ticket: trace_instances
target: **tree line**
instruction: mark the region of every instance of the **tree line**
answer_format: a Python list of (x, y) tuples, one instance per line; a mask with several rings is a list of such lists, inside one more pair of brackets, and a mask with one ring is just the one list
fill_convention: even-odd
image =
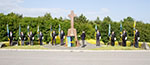
[[(42, 31), (42, 32), (44, 36), (44, 40), (45, 42), (49, 42), (51, 40), (50, 33), (51, 28), (56, 31), (57, 35), (58, 33), (59, 26), (60, 24), (62, 31), (63, 29), (66, 35), (67, 33), (67, 32), (70, 27), (70, 19), (65, 19), (61, 17), (57, 18), (53, 18), (50, 13), (46, 13), (44, 16), (32, 17), (23, 17), (23, 15), (17, 14), (12, 12), (8, 14), (0, 13), (0, 41), (6, 41), (8, 40), (7, 33), (7, 23), (9, 27), (9, 30), (13, 32), (14, 37), (15, 38), (13, 39), (17, 41), (19, 38), (19, 24), (21, 28), (21, 30), (26, 36), (27, 38), (27, 28), (28, 24), (30, 26), (29, 30), (36, 34), (35, 37), (36, 41), (38, 39), (37, 36), (37, 29), (39, 25), (39, 30)], [(95, 39), (95, 27), (97, 24), (97, 28), (101, 33), (102, 37), (101, 41), (105, 42), (105, 43), (109, 41), (108, 31), (109, 27), (109, 23), (111, 26), (111, 31), (114, 31), (116, 35), (117, 41), (121, 41), (120, 38), (120, 24), (122, 24), (123, 31), (125, 28), (126, 32), (127, 30), (128, 40), (133, 42), (134, 38), (133, 25), (135, 20), (131, 17), (124, 18), (124, 19), (119, 21), (119, 22), (111, 20), (112, 19), (108, 16), (106, 17), (102, 20), (100, 20), (98, 16), (96, 19), (97, 20), (88, 20), (82, 13), (80, 16), (76, 16), (74, 19), (74, 26), (77, 30), (78, 37), (80, 35), (81, 35), (83, 30), (85, 31), (86, 35), (86, 39)], [(144, 23), (141, 21), (136, 21), (136, 29), (138, 29), (140, 33), (140, 41), (143, 42), (150, 42), (150, 24), (148, 23)]]

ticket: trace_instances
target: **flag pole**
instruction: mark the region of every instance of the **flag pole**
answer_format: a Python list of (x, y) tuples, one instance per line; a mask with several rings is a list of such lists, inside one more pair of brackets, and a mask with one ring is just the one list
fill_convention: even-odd
[(39, 24), (37, 27), (37, 31), (38, 43), (40, 43), (39, 36)]
[[(110, 41), (111, 41), (110, 34), (111, 36), (111, 25), (109, 24), (108, 34), (109, 40)], [(112, 42), (110, 42), (110, 43), (111, 43)], [(108, 45), (108, 44), (107, 43), (107, 45)]]
[[(19, 26), (19, 35), (20, 37), (21, 28), (20, 23)], [(22, 42), (18, 39), (18, 40), (20, 43)], [(17, 44), (18, 44), (18, 43), (17, 42)]]
[(97, 27), (97, 23), (95, 26), (95, 39), (96, 39)]
[[(121, 38), (120, 36), (121, 43), (122, 41), (122, 23), (120, 23), (120, 30)], [(122, 43), (121, 44), (122, 47)]]
[(135, 46), (135, 33), (136, 27), (135, 29), (136, 25), (136, 21), (134, 21), (133, 30), (134, 34), (134, 38), (133, 47)]
[(9, 37), (9, 28), (7, 23), (7, 32), (8, 40), (10, 40)]

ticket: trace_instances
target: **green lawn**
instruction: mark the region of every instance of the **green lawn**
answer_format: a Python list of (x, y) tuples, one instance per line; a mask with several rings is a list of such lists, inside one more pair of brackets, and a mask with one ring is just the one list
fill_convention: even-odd
[[(104, 45), (104, 42), (100, 41), (102, 46), (103, 47), (96, 48), (98, 47), (91, 49), (88, 50), (143, 50), (140, 48), (136, 48), (128, 46), (126, 47), (119, 46), (118, 43), (115, 43), (116, 46), (113, 47), (111, 46)], [(36, 45), (32, 46), (28, 45), (22, 46), (10, 46), (9, 47), (8, 42), (2, 42), (4, 43), (8, 46), (0, 49), (49, 49), (47, 48), (42, 47), (44, 46)], [(92, 44), (96, 44), (95, 40), (96, 41), (97, 40), (91, 39), (87, 40), (86, 41)], [(66, 48), (67, 48), (67, 47), (66, 46)]]
[(36, 45), (32, 46), (28, 45), (24, 46), (10, 46), (2, 48), (0, 49), (48, 49), (43, 47), (44, 46)]

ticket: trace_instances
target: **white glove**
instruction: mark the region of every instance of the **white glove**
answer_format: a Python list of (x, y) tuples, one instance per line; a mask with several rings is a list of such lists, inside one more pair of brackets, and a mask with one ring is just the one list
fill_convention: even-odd
[(113, 39), (116, 40), (116, 38)]
[(98, 38), (101, 39), (101, 36)]
[(44, 39), (44, 37), (41, 38)]
[(138, 40), (140, 40), (140, 37), (138, 37)]
[(65, 36), (62, 38), (65, 39)]
[(55, 38), (56, 40), (56, 35)]
[(120, 35), (121, 37), (123, 36), (121, 35)]
[(127, 37), (125, 37), (125, 40), (127, 40)]
[(24, 40), (26, 39), (25, 37)]
[(19, 39), (21, 40), (20, 36)]
[(34, 37), (32, 37), (32, 40), (34, 40)]

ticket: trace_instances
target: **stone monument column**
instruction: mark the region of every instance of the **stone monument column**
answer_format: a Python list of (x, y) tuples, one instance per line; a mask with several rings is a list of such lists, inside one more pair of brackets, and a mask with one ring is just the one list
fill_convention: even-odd
[(69, 37), (74, 36), (75, 37), (75, 41), (78, 47), (79, 45), (79, 43), (77, 37), (77, 32), (75, 28), (74, 27), (74, 17), (77, 15), (73, 13), (75, 12), (71, 11), (71, 12), (68, 16), (71, 20), (71, 27), (72, 28), (68, 29), (68, 33), (67, 36), (71, 36)]

